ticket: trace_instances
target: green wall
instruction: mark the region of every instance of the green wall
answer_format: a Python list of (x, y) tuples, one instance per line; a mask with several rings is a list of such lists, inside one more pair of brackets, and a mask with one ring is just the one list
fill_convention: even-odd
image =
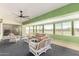
[(53, 11), (51, 11), (39, 16), (37, 16), (34, 18), (33, 18), (30, 20), (23, 22), (23, 24), (27, 24), (38, 21), (44, 20), (48, 18), (59, 16), (70, 13), (74, 12), (79, 11), (79, 3), (71, 3), (73, 4), (69, 4), (65, 6), (60, 8)]
[(58, 35), (51, 35), (49, 36), (53, 39), (62, 41), (67, 43), (71, 43), (78, 44), (79, 46), (79, 37), (71, 36)]

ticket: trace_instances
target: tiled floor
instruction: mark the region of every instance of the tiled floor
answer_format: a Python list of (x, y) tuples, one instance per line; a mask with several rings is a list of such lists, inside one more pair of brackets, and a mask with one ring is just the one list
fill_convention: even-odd
[[(21, 40), (22, 41), (18, 41), (17, 43), (10, 44), (12, 43), (8, 44), (0, 45), (0, 56), (35, 56), (33, 54), (29, 52), (29, 49), (28, 44)], [(52, 44), (52, 50), (49, 50), (45, 53), (41, 54), (41, 56), (79, 56), (79, 52), (77, 51), (72, 50), (67, 48), (56, 45)]]

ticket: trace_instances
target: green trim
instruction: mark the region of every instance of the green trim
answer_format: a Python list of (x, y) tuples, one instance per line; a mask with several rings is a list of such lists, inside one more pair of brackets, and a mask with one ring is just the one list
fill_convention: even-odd
[(44, 25), (42, 25), (42, 33), (44, 33)]
[(36, 26), (36, 34), (37, 32), (37, 24)]
[(22, 23), (24, 24), (28, 24), (34, 22), (43, 20), (53, 17), (59, 16), (70, 13), (74, 12), (79, 11), (79, 3), (71, 3), (73, 4), (69, 4), (63, 7), (57, 9), (44, 14), (31, 19), (32, 20), (29, 20)]
[(55, 35), (55, 24), (53, 24), (53, 35)]
[(71, 25), (72, 33), (72, 37), (74, 34), (74, 21), (71, 21)]
[(34, 25), (33, 28), (33, 35), (35, 31), (34, 30)]

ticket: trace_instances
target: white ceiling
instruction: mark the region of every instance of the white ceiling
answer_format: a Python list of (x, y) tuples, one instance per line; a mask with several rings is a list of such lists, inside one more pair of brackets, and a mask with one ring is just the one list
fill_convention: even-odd
[(7, 19), (10, 23), (10, 21), (15, 22), (22, 22), (27, 20), (29, 19), (25, 19), (19, 20), (21, 19), (16, 16), (18, 15), (20, 10), (23, 10), (24, 12), (23, 11), (24, 15), (30, 16), (30, 18), (32, 18), (47, 12), (51, 10), (54, 10), (61, 7), (65, 5), (67, 5), (67, 3), (3, 3), (1, 4), (0, 2), (0, 18), (4, 20), (4, 22), (7, 22)]

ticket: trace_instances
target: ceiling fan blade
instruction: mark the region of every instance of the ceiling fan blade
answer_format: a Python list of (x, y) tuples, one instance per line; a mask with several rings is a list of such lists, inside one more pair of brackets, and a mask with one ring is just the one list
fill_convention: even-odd
[(28, 18), (30, 16), (22, 16), (22, 18)]
[(27, 18), (29, 20), (32, 18)]
[(28, 17), (30, 16), (25, 16)]

